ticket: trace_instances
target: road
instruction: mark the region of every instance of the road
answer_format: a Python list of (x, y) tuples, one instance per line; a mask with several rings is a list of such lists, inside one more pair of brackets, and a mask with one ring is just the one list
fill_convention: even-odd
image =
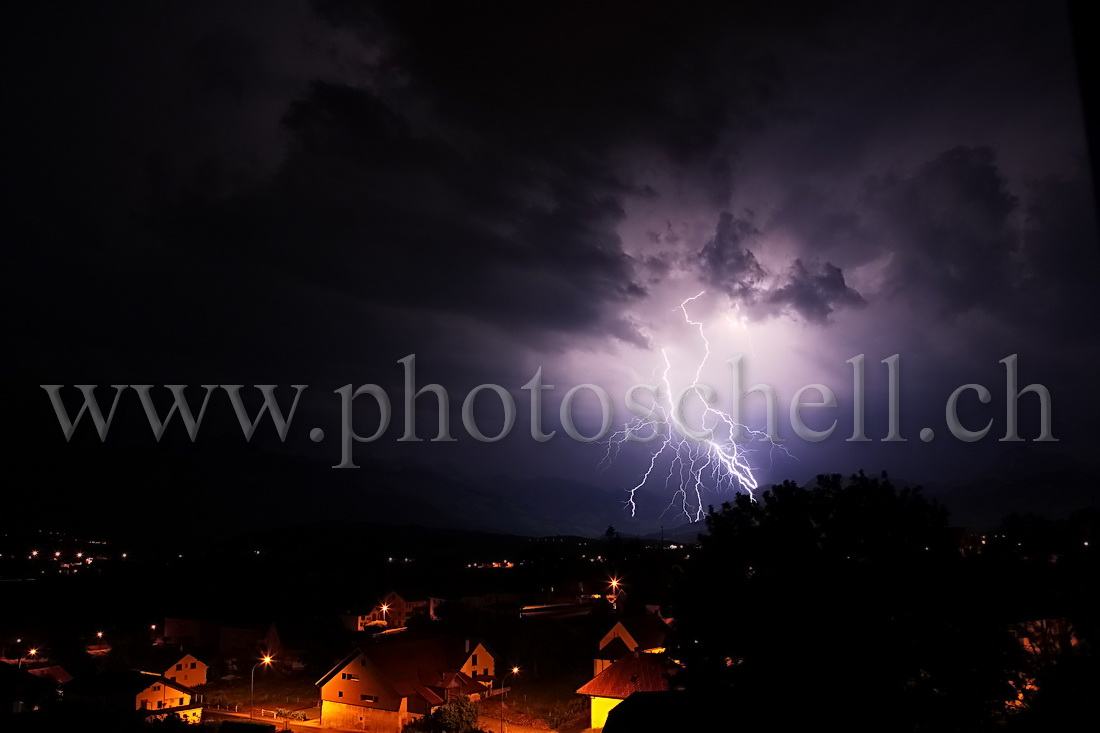
[[(279, 731), (288, 730), (300, 733), (347, 733), (355, 729), (349, 729), (321, 727), (318, 720), (304, 721), (276, 721), (269, 717), (264, 718), (256, 717), (254, 722), (274, 723)], [(203, 720), (248, 720), (248, 713), (235, 713), (217, 710), (203, 710)], [(550, 729), (519, 725), (505, 722), (504, 727), (505, 733), (556, 733)], [(498, 733), (501, 729), (501, 720), (497, 718), (481, 716), (478, 722), (479, 727), (490, 733)]]

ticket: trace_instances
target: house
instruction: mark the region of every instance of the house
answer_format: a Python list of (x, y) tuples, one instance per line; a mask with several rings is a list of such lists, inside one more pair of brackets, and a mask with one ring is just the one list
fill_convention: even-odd
[(621, 638), (630, 651), (661, 652), (667, 648), (670, 628), (667, 622), (655, 615), (645, 615), (622, 620), (616, 623), (612, 629), (601, 639), (599, 646), (601, 650), (615, 638)]
[(437, 619), (437, 610), (442, 601), (438, 598), (412, 596), (407, 594), (403, 595), (395, 591), (390, 591), (370, 613), (358, 616), (358, 630), (363, 631), (373, 623), (384, 622), (388, 628), (401, 628), (406, 626), (411, 618), (418, 617), (426, 617), (433, 620)]
[(615, 636), (599, 650), (594, 661), (593, 675), (597, 675), (609, 667), (616, 661), (623, 657), (633, 653), (621, 637)]
[(634, 651), (613, 663), (576, 691), (590, 698), (590, 728), (604, 728), (609, 712), (635, 692), (662, 692), (670, 689), (669, 679), (679, 667), (664, 654)]
[(159, 675), (188, 687), (204, 686), (208, 680), (209, 665), (193, 653), (178, 648), (159, 646), (149, 650), (134, 667), (143, 672)]
[(475, 700), (489, 693), (495, 667), (495, 657), (483, 642), (438, 635), (401, 632), (380, 635), (356, 648), (316, 683), (321, 689), (321, 726), (388, 733), (400, 731), (405, 724), (429, 713), (437, 707), (459, 696)]
[(163, 676), (172, 681), (180, 683), (188, 687), (206, 685), (209, 665), (191, 653), (186, 653), (162, 672)]
[(99, 708), (106, 711), (129, 711), (147, 719), (163, 719), (174, 714), (189, 723), (200, 723), (203, 707), (196, 702), (194, 694), (190, 688), (159, 675), (135, 670), (106, 673), (93, 678), (75, 680), (66, 687), (66, 702)]
[(176, 713), (187, 722), (199, 722), (201, 718), (201, 707), (192, 704), (194, 695), (190, 689), (162, 676), (144, 673), (138, 673), (145, 676), (144, 680), (136, 678), (131, 686), (138, 691), (134, 694), (135, 709), (146, 712), (147, 717), (151, 712), (155, 718), (167, 717), (168, 713)]
[(24, 714), (39, 710), (57, 699), (57, 686), (52, 679), (47, 676), (35, 674), (30, 671), (15, 664), (0, 661), (0, 728), (4, 728), (3, 721), (9, 716)]
[(594, 661), (594, 674), (598, 674), (629, 652), (661, 653), (666, 651), (671, 630), (667, 622), (657, 615), (645, 615), (622, 620), (616, 623), (612, 628), (599, 642), (599, 651)]
[(50, 680), (57, 688), (73, 679), (74, 678), (63, 668), (56, 665), (44, 665), (36, 667), (28, 667), (27, 670), (30, 674)]

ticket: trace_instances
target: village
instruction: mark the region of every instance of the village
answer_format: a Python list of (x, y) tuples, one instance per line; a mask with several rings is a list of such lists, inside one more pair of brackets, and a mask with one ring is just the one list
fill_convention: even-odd
[[(690, 555), (693, 544), (623, 540), (610, 528), (605, 538), (493, 538), (446, 535), (410, 543), (384, 542), (386, 555), (358, 548), (355, 555), (374, 554), (373, 561), (360, 564), (388, 584), (386, 592), (360, 592), (272, 606), (215, 569), (227, 555), (252, 564), (256, 575), (291, 573), (278, 546), (255, 544), (213, 552), (164, 554), (142, 560), (103, 543), (92, 544), (50, 534), (24, 541), (65, 549), (36, 550), (0, 561), (9, 576), (38, 573), (40, 580), (11, 578), (4, 587), (41, 593), (52, 587), (69, 599), (69, 589), (93, 588), (99, 599), (79, 633), (53, 633), (72, 618), (52, 622), (35, 608), (41, 624), (25, 623), (26, 633), (5, 627), (0, 652), (4, 709), (27, 721), (37, 713), (107, 716), (152, 724), (273, 725), (281, 729), (399, 731), (458, 700), (467, 702), (480, 729), (501, 731), (608, 729), (608, 713), (635, 692), (667, 692), (678, 665), (669, 655), (673, 620), (649, 588), (666, 583), (648, 575), (674, 567)], [(182, 603), (173, 591), (147, 593), (147, 606), (187, 611), (178, 615), (152, 615), (121, 590), (131, 574), (206, 576), (209, 589)], [(329, 566), (323, 584), (339, 583), (343, 567)], [(636, 569), (633, 578), (619, 577), (613, 566)], [(434, 578), (441, 593), (422, 592)]]
[[(611, 526), (600, 537), (502, 535), (461, 530), (343, 522), (255, 530), (233, 537), (143, 544), (26, 528), (0, 536), (0, 723), (5, 731), (281, 730), (422, 733), (692, 730), (735, 708), (747, 731), (766, 730), (773, 716), (806, 723), (836, 715), (857, 721), (852, 730), (873, 730), (883, 717), (937, 709), (944, 720), (969, 715), (976, 729), (1018, 729), (1062, 709), (1043, 704), (1088, 679), (1092, 656), (1089, 587), (1095, 570), (1096, 513), (1083, 509), (1060, 521), (1009, 515), (995, 530), (953, 528), (940, 507), (881, 478), (821, 476), (815, 488), (775, 485), (756, 503), (744, 497), (711, 512), (704, 526), (653, 538), (623, 537)], [(876, 662), (886, 653), (902, 658), (891, 668)], [(784, 706), (794, 695), (807, 704)]]
[[(268, 628), (235, 626), (199, 619), (167, 618), (162, 627), (150, 627), (150, 643), (136, 654), (132, 670), (113, 670), (82, 681), (33, 647), (16, 659), (15, 687), (25, 698), (17, 704), (29, 708), (45, 705), (63, 687), (66, 704), (109, 710), (135, 709), (144, 721), (242, 720), (277, 723), (281, 729), (298, 725), (311, 729), (396, 731), (459, 698), (476, 704), (481, 727), (496, 730), (549, 730), (551, 722), (564, 731), (606, 727), (609, 712), (635, 692), (665, 692), (677, 664), (666, 654), (671, 627), (656, 607), (651, 614), (615, 621), (592, 650), (592, 678), (576, 690), (577, 700), (541, 706), (532, 698), (544, 696), (539, 685), (522, 685), (522, 678), (533, 671), (503, 660), (488, 640), (415, 630), (436, 622), (443, 599), (407, 597), (392, 591), (369, 613), (342, 618), (351, 650), (308, 687), (315, 672), (308, 661), (306, 630), (273, 623)], [(592, 609), (578, 603), (524, 607), (525, 613), (552, 618), (590, 615)], [(109, 657), (114, 651), (102, 636), (86, 648), (93, 657)], [(609, 584), (613, 606), (616, 588)]]

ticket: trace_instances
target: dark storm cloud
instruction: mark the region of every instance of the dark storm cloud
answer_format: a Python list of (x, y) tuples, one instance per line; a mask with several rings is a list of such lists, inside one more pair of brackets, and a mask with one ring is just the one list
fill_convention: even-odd
[(878, 233), (885, 247), (896, 254), (890, 270), (890, 286), (900, 289), (917, 288), (941, 314), (960, 314), (1013, 288), (1015, 275), (1023, 264), (1017, 260), (1020, 222), (1014, 219), (1019, 201), (1009, 193), (1006, 179), (997, 167), (991, 149), (959, 147), (942, 153), (909, 177), (872, 178), (867, 184), (867, 205), (878, 219)]
[(758, 308), (773, 309), (777, 312), (792, 310), (808, 322), (819, 324), (826, 323), (835, 309), (846, 307), (864, 307), (866, 303), (862, 296), (846, 284), (842, 270), (831, 263), (812, 263), (808, 266), (797, 258), (791, 266), (784, 283), (762, 295), (757, 302)]
[(1020, 329), (1041, 323), (1044, 338), (1078, 337), (1081, 330), (1074, 325), (1089, 289), (1091, 258), (1083, 269), (1082, 256), (1089, 252), (1096, 231), (1091, 219), (1083, 164), (1066, 166), (1066, 172), (1023, 181), (1020, 197), (1011, 192), (1009, 179), (991, 148), (960, 146), (944, 151), (907, 173), (874, 174), (864, 180), (860, 191), (851, 202), (798, 183), (767, 224), (767, 229), (795, 237), (808, 257), (835, 257), (849, 268), (881, 262), (881, 273), (871, 295), (858, 293), (847, 284), (842, 269), (827, 262), (816, 265), (793, 264), (788, 282), (759, 299), (759, 305), (785, 301), (809, 321), (829, 314), (824, 306), (859, 307), (867, 299), (901, 299), (918, 305), (930, 322), (949, 324), (969, 314), (980, 314)]
[[(959, 11), (954, 3), (689, 4), (661, 2), (454, 4), (286, 0), (282, 2), (74, 4), (65, 14), (31, 3), (4, 10), (22, 16), (1, 25), (15, 57), (6, 171), (12, 213), (7, 229), (11, 339), (31, 382), (370, 381), (396, 376), (395, 359), (416, 351), (425, 382), (523, 384), (531, 361), (569, 352), (620, 354), (620, 345), (645, 348), (660, 336), (639, 314), (663, 309), (686, 279), (728, 294), (750, 320), (790, 318), (849, 337), (847, 315), (886, 313), (881, 333), (908, 334), (986, 314), (1008, 330), (1029, 328), (1050, 343), (1091, 334), (1080, 314), (1091, 313), (1092, 270), (1082, 265), (1081, 249), (1094, 247), (1086, 184), (1052, 163), (1024, 187), (1004, 167), (1005, 153), (1046, 162), (1060, 127), (1029, 126), (1032, 114), (1072, 121), (1057, 54), (1059, 16), (1037, 2)], [(636, 249), (623, 240), (636, 210), (664, 206), (633, 231), (671, 222)], [(914, 302), (928, 323), (899, 317), (885, 305)], [(972, 327), (958, 349), (973, 355), (987, 329)], [(1022, 122), (986, 140), (999, 120)]]
[(759, 233), (749, 218), (736, 218), (728, 212), (723, 212), (719, 218), (714, 237), (709, 240), (700, 253), (699, 264), (701, 268), (700, 279), (707, 284), (721, 289), (733, 298), (752, 298), (759, 283), (765, 274), (752, 251), (748, 249), (749, 242)]
[(316, 83), (308, 95), (294, 104), (284, 120), (293, 137), (289, 152), (273, 186), (257, 198), (265, 240), (282, 243), (279, 260), (332, 287), (346, 287), (365, 303), (468, 315), (504, 327), (525, 329), (512, 335), (520, 340), (541, 330), (596, 333), (610, 327), (616, 336), (636, 342), (641, 338), (628, 322), (608, 316), (645, 294), (614, 230), (624, 214), (616, 197), (626, 189), (583, 157), (550, 159), (503, 155), (489, 148), (468, 152), (442, 138), (418, 134), (409, 123), (365, 90)]
[(709, 286), (719, 288), (752, 317), (758, 319), (788, 314), (796, 316), (807, 322), (819, 325), (827, 323), (834, 310), (846, 307), (862, 307), (867, 303), (858, 292), (847, 286), (842, 270), (829, 262), (805, 262), (796, 258), (786, 272), (776, 279), (770, 277), (749, 246), (758, 240), (760, 233), (751, 220), (751, 212), (744, 218), (738, 218), (726, 211), (720, 215), (714, 236), (705, 244), (697, 259), (700, 281)]
[[(285, 341), (289, 335), (320, 342), (343, 330), (368, 334), (379, 350), (398, 349), (411, 319), (417, 335), (464, 328), (472, 344), (492, 328), (508, 334), (514, 345), (559, 348), (605, 335), (637, 346), (649, 344), (628, 308), (645, 296), (646, 288), (680, 265), (676, 255), (631, 259), (616, 234), (626, 196), (653, 195), (621, 174), (616, 156), (636, 145), (659, 150), (707, 180), (713, 198), (724, 200), (731, 184), (732, 139), (759, 126), (762, 112), (781, 85), (776, 52), (763, 40), (781, 29), (784, 39), (808, 37), (825, 16), (816, 11), (789, 18), (762, 5), (735, 9), (684, 9), (661, 3), (414, 7), (404, 3), (316, 2), (320, 23), (304, 2), (272, 5), (139, 7), (101, 15), (83, 10), (61, 26), (50, 14), (31, 14), (8, 27), (34, 29), (26, 38), (51, 38), (46, 84), (28, 84), (25, 142), (18, 154), (26, 174), (23, 236), (65, 264), (57, 275), (83, 326), (64, 330), (72, 348), (92, 336), (95, 322), (113, 322), (132, 364), (138, 351), (155, 363), (165, 345), (145, 334), (166, 331), (190, 343), (221, 344), (227, 361), (236, 358), (224, 321), (249, 322), (248, 343)], [(41, 292), (19, 291), (55, 324), (65, 317)], [(358, 351), (330, 337), (330, 360), (353, 360)], [(46, 256), (28, 249), (23, 255), (30, 270), (45, 266)], [(170, 304), (170, 311), (129, 307), (134, 302)], [(28, 325), (28, 341), (53, 338)], [(96, 285), (111, 280), (107, 295)]]

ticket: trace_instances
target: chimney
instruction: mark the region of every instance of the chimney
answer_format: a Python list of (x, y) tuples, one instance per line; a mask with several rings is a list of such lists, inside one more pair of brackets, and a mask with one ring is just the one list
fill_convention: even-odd
[(468, 655), (470, 652), (470, 640), (468, 637), (465, 641), (465, 651)]

